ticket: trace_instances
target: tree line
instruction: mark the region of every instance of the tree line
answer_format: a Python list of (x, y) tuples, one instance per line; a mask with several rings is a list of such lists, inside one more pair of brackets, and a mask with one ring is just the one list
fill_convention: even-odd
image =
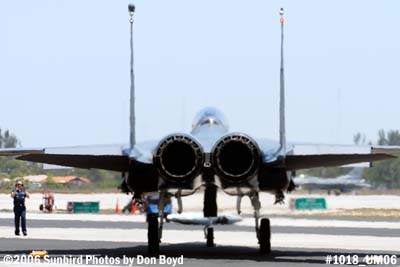
[[(8, 177), (12, 178), (21, 177), (25, 175), (32, 174), (37, 174), (42, 173), (42, 168), (37, 164), (24, 162), (12, 159), (14, 157), (4, 157), (0, 156), (0, 177)], [(3, 131), (0, 127), (0, 148), (14, 148), (20, 145), (20, 142), (16, 136), (8, 130)]]
[(19, 142), (16, 136), (8, 130), (5, 130), (3, 134), (3, 132), (1, 128), (0, 129), (0, 148), (16, 148), (19, 143)]
[[(364, 174), (364, 178), (370, 182), (375, 188), (390, 189), (396, 189), (400, 188), (400, 158), (395, 159), (383, 161), (373, 163), (372, 168), (365, 169)], [(377, 145), (394, 146), (400, 146), (400, 132), (397, 130), (390, 130), (386, 132), (381, 128), (378, 133)]]

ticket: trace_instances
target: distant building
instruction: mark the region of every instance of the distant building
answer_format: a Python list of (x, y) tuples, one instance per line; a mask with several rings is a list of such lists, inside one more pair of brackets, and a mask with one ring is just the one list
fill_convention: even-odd
[(91, 182), (88, 178), (76, 176), (55, 176), (51, 179), (56, 183), (63, 184), (65, 184), (78, 187), (89, 184)]
[(46, 182), (46, 181), (48, 177), (49, 176), (42, 174), (44, 175), (30, 175), (22, 177), (23, 180), (30, 182), (42, 183)]
[(41, 188), (44, 182), (45, 183), (47, 180), (48, 176), (43, 174), (44, 175), (30, 175), (22, 177), (22, 180), (26, 181), (28, 188), (32, 189)]

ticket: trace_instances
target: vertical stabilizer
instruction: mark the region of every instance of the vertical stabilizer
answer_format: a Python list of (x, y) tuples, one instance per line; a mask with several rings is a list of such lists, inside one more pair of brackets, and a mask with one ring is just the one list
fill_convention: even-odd
[(135, 93), (134, 72), (134, 59), (133, 38), (133, 21), (134, 23), (133, 16), (135, 11), (135, 7), (133, 4), (129, 4), (128, 7), (130, 18), (129, 23), (130, 21), (130, 83), (131, 81), (130, 90), (130, 119), (129, 117), (130, 123), (130, 135), (129, 139), (130, 143), (130, 149), (132, 150), (136, 142), (135, 123)]
[(280, 136), (280, 148), (281, 146), (280, 152), (285, 155), (286, 149), (286, 143), (285, 122), (285, 94), (284, 73), (284, 55), (283, 51), (284, 47), (283, 48), (284, 42), (284, 19), (283, 15), (284, 13), (283, 8), (280, 9), (280, 13), (281, 19), (280, 17), (281, 29), (281, 53), (280, 74), (280, 108), (279, 112), (280, 117), (279, 122), (280, 120), (280, 130), (279, 128)]

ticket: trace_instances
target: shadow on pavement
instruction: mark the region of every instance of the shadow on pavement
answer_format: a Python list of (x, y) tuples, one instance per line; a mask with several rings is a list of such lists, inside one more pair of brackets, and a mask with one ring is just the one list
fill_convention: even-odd
[[(268, 255), (261, 255), (256, 248), (240, 246), (219, 246), (212, 248), (207, 248), (204, 243), (183, 243), (181, 244), (166, 244), (162, 245), (160, 254), (170, 257), (178, 257), (183, 255), (184, 259), (201, 260), (223, 260), (240, 261), (245, 260), (259, 262), (301, 263), (316, 264), (325, 264), (325, 259), (327, 255), (357, 255), (362, 258), (368, 255), (380, 253), (370, 253), (349, 251), (343, 250), (343, 251), (323, 249), (321, 250), (290, 249), (278, 248), (274, 250)], [(123, 257), (124, 255), (128, 257), (135, 257), (138, 255), (149, 256), (155, 256), (147, 253), (147, 246), (144, 244), (139, 246), (136, 242), (132, 247), (98, 248), (76, 249), (47, 249), (50, 256), (71, 255), (91, 255), (115, 257)], [(2, 251), (1, 255), (8, 254), (14, 255), (19, 254), (28, 254), (30, 251), (18, 249), (14, 250)], [(400, 254), (396, 257), (400, 258)]]

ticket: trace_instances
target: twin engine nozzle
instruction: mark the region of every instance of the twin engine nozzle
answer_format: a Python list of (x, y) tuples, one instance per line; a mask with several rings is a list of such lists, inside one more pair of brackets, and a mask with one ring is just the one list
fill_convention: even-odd
[[(175, 134), (164, 138), (159, 144), (154, 155), (153, 161), (159, 174), (167, 181), (178, 184), (190, 182), (202, 173), (205, 160), (205, 155), (201, 146), (193, 137), (182, 134)], [(253, 178), (257, 173), (261, 159), (261, 153), (256, 142), (245, 134), (230, 134), (217, 141), (211, 151), (211, 164), (216, 174), (224, 181), (231, 184), (238, 184)]]
[(205, 158), (203, 150), (200, 144), (190, 136), (182, 134), (174, 134), (176, 135), (171, 135), (163, 139), (159, 144), (153, 157), (153, 161), (160, 175), (168, 181), (176, 183), (181, 183), (193, 180), (196, 177), (201, 173), (204, 164)]
[(245, 134), (230, 134), (220, 139), (212, 149), (212, 158), (211, 156), (212, 165), (216, 174), (222, 179), (230, 183), (240, 183), (248, 180), (257, 174), (261, 159), (261, 152), (256, 142)]

